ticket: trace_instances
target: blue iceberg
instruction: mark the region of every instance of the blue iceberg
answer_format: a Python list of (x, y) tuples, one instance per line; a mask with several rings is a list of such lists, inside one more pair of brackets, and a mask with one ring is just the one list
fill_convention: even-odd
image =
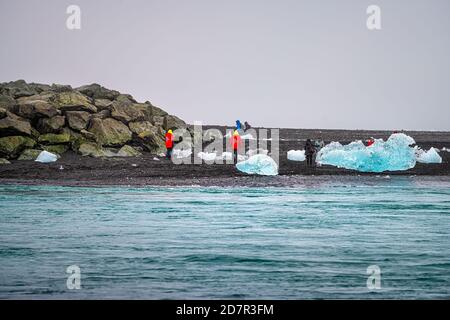
[(327, 145), (318, 152), (316, 160), (317, 164), (324, 164), (336, 166), (342, 168), (351, 169), (363, 172), (375, 172), (392, 171), (407, 170), (414, 167), (416, 163), (416, 149), (410, 146), (415, 143), (413, 138), (402, 133), (397, 133), (391, 135), (386, 142), (381, 139), (376, 139), (374, 143), (370, 146), (366, 147), (362, 141), (354, 141), (347, 145), (342, 145), (338, 142), (333, 142)]
[(278, 175), (278, 166), (276, 162), (269, 156), (264, 154), (257, 154), (252, 156), (247, 160), (237, 163), (236, 167), (239, 171), (250, 174), (267, 175), (269, 176), (274, 175)]
[(435, 148), (431, 147), (428, 151), (420, 150), (422, 149), (417, 149), (416, 153), (417, 155), (417, 162), (429, 164), (432, 163), (442, 163), (442, 159)]

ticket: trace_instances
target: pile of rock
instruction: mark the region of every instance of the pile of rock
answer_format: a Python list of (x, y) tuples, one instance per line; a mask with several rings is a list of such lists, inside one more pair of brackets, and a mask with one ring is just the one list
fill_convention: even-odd
[(43, 150), (58, 154), (71, 150), (83, 155), (96, 157), (119, 156), (137, 156), (143, 150), (155, 153), (165, 152), (164, 136), (166, 130), (187, 127), (186, 123), (180, 119), (147, 102), (139, 103), (130, 95), (107, 89), (97, 84), (88, 85), (73, 89), (70, 85), (50, 85), (30, 83), (20, 80), (0, 84), (0, 158), (27, 160), (35, 159), (39, 153)]

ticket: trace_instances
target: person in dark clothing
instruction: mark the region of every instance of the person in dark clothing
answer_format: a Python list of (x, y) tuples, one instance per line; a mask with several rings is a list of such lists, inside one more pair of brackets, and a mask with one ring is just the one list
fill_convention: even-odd
[(316, 150), (313, 144), (310, 139), (307, 139), (305, 145), (305, 154), (308, 166), (312, 166), (313, 164), (313, 157)]
[(245, 130), (247, 130), (251, 129), (251, 125), (246, 121), (245, 120), (244, 126)]

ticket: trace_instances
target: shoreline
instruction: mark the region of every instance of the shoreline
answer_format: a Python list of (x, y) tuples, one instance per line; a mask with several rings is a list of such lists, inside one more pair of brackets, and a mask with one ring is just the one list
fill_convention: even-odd
[[(439, 152), (443, 162), (439, 164), (429, 164), (417, 163), (414, 168), (404, 171), (373, 173), (366, 173), (329, 166), (313, 167), (308, 167), (305, 162), (295, 162), (287, 159), (287, 151), (303, 149), (305, 138), (322, 138), (327, 144), (331, 141), (338, 141), (345, 144), (355, 140), (373, 137), (387, 139), (391, 133), (387, 131), (370, 131), (370, 135), (365, 131), (339, 130), (280, 129), (279, 160), (279, 175), (274, 177), (256, 176), (248, 175), (238, 171), (234, 165), (222, 164), (185, 164), (177, 165), (164, 158), (154, 159), (155, 155), (144, 151), (141, 157), (96, 158), (83, 156), (71, 151), (64, 153), (60, 159), (53, 163), (44, 164), (31, 161), (11, 160), (11, 164), (0, 165), (0, 184), (56, 185), (75, 186), (174, 186), (284, 186), (299, 184), (308, 184), (308, 180), (328, 181), (349, 179), (344, 177), (372, 177), (381, 176), (418, 176), (425, 177), (432, 176), (440, 180), (450, 179), (450, 152), (444, 151)], [(424, 149), (450, 147), (450, 133), (422, 132), (405, 132), (414, 138), (417, 145)], [(213, 127), (225, 131), (225, 127), (215, 126)]]

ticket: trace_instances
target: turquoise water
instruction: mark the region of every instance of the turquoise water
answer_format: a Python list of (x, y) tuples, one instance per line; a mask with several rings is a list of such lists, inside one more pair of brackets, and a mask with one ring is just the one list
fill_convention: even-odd
[[(113, 187), (95, 188), (36, 186), (0, 186), (0, 298), (79, 298), (222, 299), (241, 298), (245, 299), (374, 298), (381, 299), (450, 298), (450, 181), (429, 179), (369, 177), (355, 181), (315, 182), (283, 188), (220, 188), (216, 187), (138, 188)], [(81, 290), (69, 290), (66, 286), (66, 267), (77, 264), (81, 270)], [(371, 292), (367, 287), (367, 268), (377, 264), (381, 270), (381, 289)]]

